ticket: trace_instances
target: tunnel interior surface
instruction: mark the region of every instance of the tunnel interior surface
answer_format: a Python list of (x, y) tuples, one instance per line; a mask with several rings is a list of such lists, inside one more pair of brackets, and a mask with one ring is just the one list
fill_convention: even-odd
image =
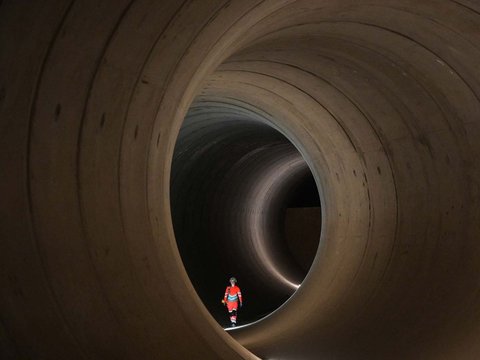
[(173, 225), (180, 254), (190, 279), (203, 302), (215, 319), (223, 326), (229, 325), (227, 314), (220, 301), (231, 275), (236, 277), (242, 290), (245, 305), (240, 311), (239, 324), (244, 325), (256, 321), (273, 312), (291, 296), (301, 284), (313, 261), (319, 243), (321, 223), (320, 199), (315, 181), (304, 159), (292, 143), (268, 122), (265, 116), (247, 107), (218, 100), (213, 101), (204, 98), (196, 100), (190, 108), (180, 131), (173, 156), (171, 178), (171, 204)]
[[(0, 359), (240, 359), (473, 360), (480, 359), (480, 5), (477, 0), (135, 0), (75, 1), (51, 0), (26, 2), (9, 0), (0, 2), (0, 171)], [(245, 295), (244, 319), (250, 325), (227, 332), (223, 330), (221, 300), (229, 276), (236, 276)]]

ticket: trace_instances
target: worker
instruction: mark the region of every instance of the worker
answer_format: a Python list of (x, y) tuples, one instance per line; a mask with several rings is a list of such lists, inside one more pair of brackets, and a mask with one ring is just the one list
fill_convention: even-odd
[(235, 277), (231, 277), (229, 281), (231, 285), (226, 287), (224, 298), (222, 302), (227, 308), (230, 316), (231, 326), (234, 327), (236, 326), (237, 315), (238, 303), (242, 308), (243, 302), (242, 295), (239, 287), (236, 285), (237, 281)]

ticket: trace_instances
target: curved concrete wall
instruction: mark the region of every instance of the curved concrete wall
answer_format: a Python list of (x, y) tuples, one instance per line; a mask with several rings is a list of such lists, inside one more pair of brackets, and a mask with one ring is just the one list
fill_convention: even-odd
[[(235, 275), (243, 292), (244, 307), (241, 312), (241, 323), (245, 324), (257, 320), (279, 307), (299, 286), (311, 266), (319, 242), (321, 217), (319, 211), (315, 212), (315, 218), (309, 224), (314, 233), (313, 237), (299, 236), (298, 232), (287, 237), (286, 227), (289, 207), (314, 206), (319, 210), (319, 200), (317, 187), (306, 162), (288, 139), (268, 124), (268, 120), (258, 114), (225, 102), (203, 102), (192, 104), (181, 129), (176, 144), (172, 163), (170, 200), (173, 226), (180, 254), (190, 279), (203, 303), (220, 324), (230, 325), (225, 309), (220, 302), (230, 275)], [(303, 259), (297, 253), (306, 253)]]
[[(1, 239), (0, 354), (3, 359), (77, 359), (195, 359), (303, 358), (352, 359), (477, 359), (480, 355), (479, 327), (480, 234), (479, 181), (480, 5), (474, 0), (336, 0), (132, 1), (72, 2), (49, 0), (30, 3), (3, 1), (0, 13), (0, 89)], [(195, 97), (259, 108), (300, 151), (318, 182), (322, 206), (322, 233), (317, 256), (302, 286), (284, 306), (260, 323), (226, 334), (214, 321), (193, 290), (177, 250), (170, 213), (170, 167), (177, 135), (187, 110)]]

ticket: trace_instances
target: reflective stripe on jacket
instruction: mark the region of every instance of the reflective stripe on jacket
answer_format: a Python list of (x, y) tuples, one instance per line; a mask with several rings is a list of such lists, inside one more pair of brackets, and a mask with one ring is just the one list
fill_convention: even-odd
[(235, 285), (234, 287), (228, 286), (226, 289), (224, 299), (225, 301), (234, 302), (238, 301), (239, 300), (241, 304), (243, 302), (241, 292), (239, 287)]

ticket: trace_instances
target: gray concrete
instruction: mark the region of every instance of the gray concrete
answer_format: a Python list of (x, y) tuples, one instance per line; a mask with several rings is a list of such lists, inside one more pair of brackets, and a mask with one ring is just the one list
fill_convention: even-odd
[[(473, 0), (316, 0), (102, 1), (9, 1), (0, 4), (0, 239), (0, 358), (5, 359), (251, 359), (416, 359), (471, 360), (480, 358), (480, 210), (479, 206), (480, 184), (480, 3)], [(212, 318), (193, 289), (178, 252), (170, 214), (170, 168), (177, 136), (187, 110), (194, 99), (258, 108), (299, 149), (319, 185), (322, 213), (322, 232), (317, 255), (301, 287), (286, 304), (262, 322), (227, 334)]]
[[(245, 305), (242, 309), (238, 324), (255, 321), (276, 309), (294, 292), (305, 276), (312, 263), (318, 245), (321, 217), (317, 215), (316, 223), (317, 232), (313, 242), (308, 263), (303, 269), (289, 248), (285, 228), (286, 209), (293, 200), (307, 202), (312, 198), (319, 204), (318, 191), (313, 177), (301, 155), (287, 138), (267, 124), (267, 120), (258, 114), (227, 103), (200, 102), (192, 105), (178, 136), (172, 162), (170, 200), (173, 227), (181, 257), (190, 279), (202, 301), (217, 321), (224, 326), (230, 325), (225, 309), (219, 301), (231, 275), (235, 275), (244, 294)], [(305, 182), (305, 178), (310, 181), (303, 198), (294, 190)], [(308, 251), (302, 243), (293, 249)]]

